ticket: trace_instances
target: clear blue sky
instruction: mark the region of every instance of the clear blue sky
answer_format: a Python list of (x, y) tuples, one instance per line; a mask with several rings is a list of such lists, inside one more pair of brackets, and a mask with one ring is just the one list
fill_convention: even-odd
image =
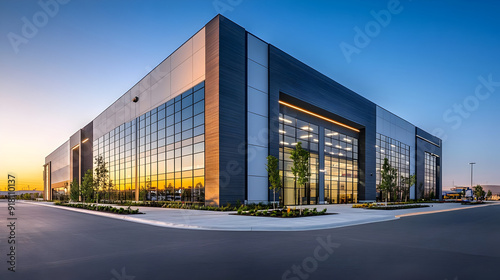
[[(12, 171), (22, 178), (24, 185), (41, 186), (42, 165), (46, 156), (72, 134), (89, 122), (217, 14), (221, 13), (258, 36), (349, 88), (427, 131), (444, 133), (443, 182), (445, 189), (453, 185), (467, 185), (470, 181), (469, 162), (475, 161), (475, 183), (500, 184), (499, 163), (500, 151), (498, 147), (500, 111), (500, 87), (495, 84), (478, 89), (481, 99), (474, 97), (480, 76), (500, 83), (500, 4), (496, 1), (401, 1), (388, 23), (379, 30), (371, 29), (372, 38), (347, 60), (340, 47), (343, 42), (355, 46), (356, 26), (363, 30), (375, 19), (371, 13), (389, 9), (390, 1), (295, 1), (218, 0), (198, 1), (92, 1), (74, 0), (58, 5), (58, 11), (44, 17), (44, 10), (37, 1), (2, 0), (0, 4), (0, 162), (0, 183), (4, 183), (7, 172)], [(40, 26), (36, 32), (26, 29), (23, 36), (23, 18)], [(13, 46), (12, 35), (16, 38), (18, 53)]]

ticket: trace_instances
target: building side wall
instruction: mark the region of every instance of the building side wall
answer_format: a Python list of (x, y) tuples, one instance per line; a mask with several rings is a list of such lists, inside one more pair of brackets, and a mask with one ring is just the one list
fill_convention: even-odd
[[(205, 80), (205, 28), (203, 28), (142, 79), (110, 106), (93, 120), (93, 135), (96, 139), (118, 126), (134, 119), (180, 94), (186, 90)], [(135, 97), (139, 97), (138, 102), (131, 102)]]
[(65, 183), (70, 181), (70, 142), (69, 140), (59, 147), (46, 157), (45, 162), (46, 164), (50, 162), (51, 164), (50, 181), (52, 186), (58, 186)]
[(269, 106), (268, 102), (269, 98), (268, 93), (269, 82), (268, 53), (268, 44), (249, 33), (247, 35), (247, 138), (247, 202), (252, 203), (267, 202), (269, 190), (268, 187), (268, 175), (266, 170), (267, 156), (269, 152), (268, 138), (269, 124)]
[(413, 174), (415, 171), (415, 131), (415, 126), (407, 121), (392, 113), (386, 110), (379, 106), (377, 106), (377, 133), (379, 133), (408, 145), (411, 147), (410, 152), (410, 174)]
[[(415, 126), (407, 121), (383, 108), (377, 105), (377, 133), (378, 133), (396, 140), (410, 146), (410, 175), (415, 174), (416, 158), (416, 145)], [(410, 199), (415, 199), (416, 195), (415, 185), (410, 187)]]

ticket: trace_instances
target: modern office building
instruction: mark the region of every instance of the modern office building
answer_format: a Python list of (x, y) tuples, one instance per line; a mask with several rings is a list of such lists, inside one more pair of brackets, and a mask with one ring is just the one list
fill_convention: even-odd
[[(441, 140), (395, 115), (311, 68), (272, 45), (265, 42), (228, 19), (218, 15), (85, 127), (78, 131), (46, 158), (44, 167), (45, 197), (49, 199), (67, 183), (76, 178), (81, 181), (86, 170), (93, 168), (95, 158), (101, 155), (107, 164), (115, 198), (137, 200), (142, 190), (147, 190), (147, 199), (172, 201), (177, 200), (219, 205), (238, 201), (252, 203), (272, 201), (266, 170), (266, 156), (271, 155), (279, 158), (283, 179), (282, 196), (286, 205), (302, 204), (347, 203), (376, 200), (381, 168), (385, 158), (398, 170), (398, 178), (416, 174), (416, 184), (405, 194), (412, 198), (441, 197)], [(290, 153), (299, 141), (310, 153), (310, 182), (304, 187), (296, 186), (291, 171)]]

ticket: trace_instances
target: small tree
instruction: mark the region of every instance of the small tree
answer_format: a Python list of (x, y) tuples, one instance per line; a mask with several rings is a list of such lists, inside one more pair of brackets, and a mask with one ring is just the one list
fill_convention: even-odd
[(68, 196), (67, 193), (68, 188), (69, 184), (70, 183), (66, 182), (64, 184), (63, 192), (60, 196), (60, 200), (62, 201), (66, 201)]
[(147, 195), (148, 192), (146, 187), (145, 186), (141, 186), (140, 189), (139, 196), (139, 200), (142, 200), (144, 204), (145, 203)]
[(405, 201), (407, 201), (409, 195), (410, 187), (414, 185), (416, 181), (416, 177), (415, 174), (413, 174), (408, 177), (401, 176), (401, 181), (403, 186), (402, 195)]
[(270, 154), (267, 158), (267, 162), (266, 169), (268, 173), (268, 175), (269, 181), (271, 186), (269, 188), (274, 191), (273, 192), (273, 209), (275, 209), (275, 204), (276, 192), (279, 192), (281, 188), (282, 183), (281, 181), (281, 177), (279, 172), (278, 159), (275, 157), (271, 155)]
[(80, 191), (80, 187), (78, 182), (78, 178), (74, 178), (74, 179), (70, 185), (70, 199), (73, 201), (79, 201)]
[(481, 198), (485, 196), (485, 192), (482, 187), (483, 186), (478, 185), (476, 187), (475, 185), (473, 192), (476, 197), (477, 201), (478, 200)]
[(109, 187), (109, 176), (108, 174), (109, 172), (107, 168), (106, 163), (101, 155), (95, 158), (96, 169), (95, 167), (94, 185), (95, 193), (97, 194), (96, 203), (100, 202), (99, 201), (99, 193), (100, 189), (102, 189), (105, 195), (108, 185)]
[(108, 191), (108, 201), (115, 200), (119, 200), (120, 191), (119, 193), (118, 191), (118, 199), (117, 197), (115, 187), (116, 187), (114, 183), (113, 184), (113, 180), (109, 180)]
[(490, 199), (491, 199), (492, 195), (491, 189), (490, 191), (489, 189), (486, 196), (487, 200)]
[(382, 193), (382, 198), (385, 191), (386, 197), (386, 203), (390, 198), (390, 194), (393, 193), (396, 187), (397, 181), (396, 183), (397, 175), (397, 169), (392, 167), (387, 158), (384, 158), (384, 162), (381, 171), (381, 181), (379, 187), (379, 188)]
[[(291, 157), (293, 163), (291, 170), (294, 176), (294, 180), (299, 187), (299, 205), (302, 206), (301, 187), (303, 186), (305, 189), (305, 185), (308, 183), (310, 175), (309, 168), (309, 161), (310, 153), (306, 150), (301, 147), (301, 142), (298, 142), (295, 148), (291, 153), (290, 159)], [(300, 210), (302, 211), (302, 207)]]
[(86, 202), (90, 199), (92, 198), (94, 191), (94, 186), (93, 173), (92, 169), (88, 169), (84, 175), (82, 182), (81, 189), (81, 193), (83, 201)]

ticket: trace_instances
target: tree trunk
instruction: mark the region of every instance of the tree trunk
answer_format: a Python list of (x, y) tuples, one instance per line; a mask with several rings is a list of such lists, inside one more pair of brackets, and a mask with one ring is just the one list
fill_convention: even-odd
[(276, 189), (273, 189), (273, 207), (274, 211), (276, 208), (275, 203), (275, 199)]

